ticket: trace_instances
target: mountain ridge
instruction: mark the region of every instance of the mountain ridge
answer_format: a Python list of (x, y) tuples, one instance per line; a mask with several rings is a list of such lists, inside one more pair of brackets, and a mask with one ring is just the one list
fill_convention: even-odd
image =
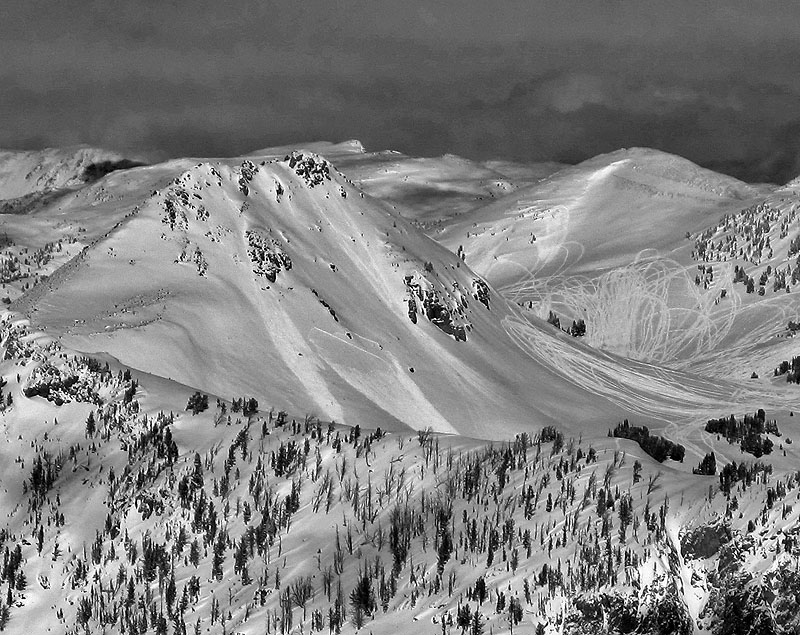
[[(776, 368), (791, 353), (797, 315), (794, 248), (800, 204), (791, 189), (762, 190), (713, 176), (676, 158), (633, 149), (552, 173), (507, 174), (461, 158), (416, 159), (395, 153), (370, 153), (355, 141), (269, 149), (229, 159), (181, 159), (111, 172), (37, 199), (26, 213), (0, 214), (0, 276), (8, 309), (0, 313), (0, 497), (0, 631), (159, 634), (334, 632), (584, 634), (604, 631), (648, 634), (794, 633), (798, 623), (797, 456), (797, 389)], [(421, 207), (404, 206), (422, 184)], [(527, 262), (512, 275), (501, 264)], [(510, 191), (491, 199), (500, 182)]]
[[(515, 347), (491, 312), (503, 311), (503, 302), (490, 291), (485, 306), (476, 298), (478, 281), (456, 257), (435, 246), (399, 217), (365, 200), (341, 177), (335, 176), (311, 187), (282, 160), (251, 168), (254, 177), (243, 184), (241, 168), (214, 163), (199, 164), (173, 178), (170, 185), (130, 212), (80, 258), (67, 280), (47, 281), (14, 308), (29, 312), (37, 323), (62, 332), (69, 345), (84, 351), (106, 351), (137, 368), (157, 368), (159, 373), (217, 394), (230, 394), (236, 386), (278, 404), (281, 392), (290, 395), (303, 383), (313, 382), (318, 399), (329, 389), (322, 376), (333, 371), (334, 385), (356, 385), (358, 392), (374, 393), (379, 373), (364, 377), (359, 367), (368, 362), (386, 369), (394, 379), (385, 384), (376, 398), (406, 425), (415, 420), (445, 431), (462, 417), (453, 413), (446, 418), (430, 407), (429, 382), (451, 413), (462, 412), (466, 429), (478, 432), (477, 422), (493, 410), (520, 424), (541, 407), (530, 402), (521, 410), (507, 387), (516, 383), (499, 359), (514, 356)], [(463, 388), (445, 387), (430, 369), (442, 364), (457, 371), (459, 380), (484, 395), (487, 406), (458, 404)], [(260, 358), (299, 377), (260, 393), (255, 360)], [(342, 410), (324, 410), (341, 401), (330, 393), (326, 401), (294, 402), (294, 407), (343, 419)], [(399, 327), (394, 344), (360, 314), (382, 316)], [(222, 335), (230, 345), (246, 333), (264, 335), (229, 355), (211, 341)], [(254, 274), (253, 251), (258, 251), (268, 269)], [(342, 302), (360, 286), (371, 291), (349, 301)], [(213, 379), (223, 361), (226, 368), (221, 385)], [(199, 348), (206, 353), (180, 361), (185, 353)], [(279, 264), (282, 252), (290, 257), (291, 270)], [(235, 371), (243, 356), (252, 360), (242, 372)], [(529, 367), (526, 356), (517, 354), (516, 366)], [(424, 351), (414, 343), (419, 336), (429, 343)], [(137, 363), (133, 353), (146, 356), (147, 364)], [(482, 331), (488, 329), (491, 344), (482, 342)], [(82, 294), (78, 309), (69, 297)], [(244, 331), (235, 321), (249, 320)], [(113, 287), (105, 287), (97, 280), (110, 280)], [(413, 297), (415, 320), (409, 319)], [(484, 353), (469, 352), (477, 345)], [(456, 342), (458, 332), (467, 342)], [(233, 315), (225, 306), (238, 307)], [(184, 325), (193, 324), (191, 336)], [(169, 307), (184, 307), (171, 314)], [(497, 345), (503, 354), (490, 352)]]

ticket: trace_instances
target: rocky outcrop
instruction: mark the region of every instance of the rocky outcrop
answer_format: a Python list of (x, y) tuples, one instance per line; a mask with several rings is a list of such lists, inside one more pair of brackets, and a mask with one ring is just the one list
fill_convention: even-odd
[(247, 231), (245, 235), (248, 243), (248, 255), (253, 266), (253, 272), (257, 276), (266, 278), (274, 284), (280, 271), (289, 271), (292, 267), (292, 262), (290, 257), (282, 248), (278, 242), (258, 231)]
[(330, 171), (330, 165), (326, 160), (294, 151), (283, 159), (295, 173), (300, 176), (310, 189), (322, 183), (326, 180), (331, 180)]
[(408, 294), (406, 299), (409, 317), (413, 323), (417, 324), (417, 313), (420, 307), (423, 315), (438, 328), (458, 341), (467, 341), (467, 333), (471, 326), (466, 317), (467, 299), (461, 294), (457, 282), (453, 283), (455, 293), (453, 297), (447, 297), (425, 277), (420, 275), (406, 275), (405, 283)]
[(730, 542), (732, 538), (732, 534), (729, 526), (722, 522), (711, 525), (706, 525), (695, 528), (685, 532), (680, 539), (681, 551), (684, 557), (688, 559), (703, 559), (708, 558), (717, 554), (722, 546)]

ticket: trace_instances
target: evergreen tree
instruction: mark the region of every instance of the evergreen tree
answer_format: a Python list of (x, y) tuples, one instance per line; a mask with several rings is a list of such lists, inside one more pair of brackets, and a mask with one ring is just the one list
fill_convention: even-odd
[(472, 616), (472, 620), (470, 632), (471, 635), (483, 635), (484, 629), (482, 618), (480, 612), (476, 610)]
[(221, 581), (223, 573), (224, 554), (226, 546), (226, 539), (225, 530), (220, 530), (217, 535), (217, 539), (214, 543), (212, 565), (212, 577), (218, 581)]
[(437, 567), (439, 575), (442, 575), (445, 566), (451, 556), (453, 545), (449, 529), (444, 528), (439, 543)]
[(476, 601), (481, 605), (486, 599), (488, 594), (484, 578), (482, 576), (477, 579), (474, 587), (473, 596)]
[(96, 424), (93, 412), (90, 412), (86, 421), (85, 430), (87, 437), (93, 437), (95, 433), (96, 429)]
[(198, 567), (200, 558), (200, 549), (198, 541), (196, 537), (191, 544), (190, 549), (189, 560), (192, 565), (196, 568)]
[(715, 475), (716, 471), (716, 459), (713, 451), (706, 454), (700, 463), (698, 467), (693, 469), (693, 474), (704, 475)]
[(629, 494), (626, 494), (621, 497), (619, 502), (618, 513), (620, 521), (620, 535), (623, 542), (624, 542), (627, 528), (632, 521), (632, 502)]
[(460, 628), (462, 633), (464, 633), (471, 623), (471, 612), (469, 606), (465, 604), (459, 604), (457, 608), (456, 617), (456, 625)]
[(174, 605), (177, 593), (174, 570), (171, 573), (170, 578), (167, 585), (165, 597), (167, 604), (168, 615), (172, 616), (173, 612), (173, 605)]
[(201, 459), (199, 453), (195, 453), (194, 460), (194, 467), (192, 475), (192, 485), (195, 490), (202, 489), (204, 482), (203, 475), (203, 471)]
[(515, 597), (510, 600), (508, 607), (508, 617), (510, 630), (513, 635), (513, 628), (521, 622), (523, 618), (523, 612), (522, 607), (518, 599)]
[(371, 578), (368, 571), (364, 571), (360, 573), (359, 578), (355, 587), (351, 593), (350, 598), (351, 603), (355, 611), (360, 610), (367, 615), (371, 615), (375, 609), (375, 599), (373, 593)]

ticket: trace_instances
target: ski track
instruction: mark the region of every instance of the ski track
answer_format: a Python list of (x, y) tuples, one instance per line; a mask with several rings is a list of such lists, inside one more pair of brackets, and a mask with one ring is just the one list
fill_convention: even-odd
[(569, 344), (564, 338), (548, 334), (521, 317), (508, 317), (502, 322), (506, 331), (519, 347), (539, 363), (579, 387), (605, 399), (632, 413), (665, 421), (668, 438), (682, 443), (695, 454), (702, 456), (709, 446), (707, 439), (697, 437), (697, 422), (729, 413), (757, 407), (761, 404), (769, 404), (771, 408), (797, 408), (797, 399), (791, 395), (760, 384), (748, 385), (708, 382), (699, 377), (633, 360), (621, 360), (599, 351), (587, 351)]

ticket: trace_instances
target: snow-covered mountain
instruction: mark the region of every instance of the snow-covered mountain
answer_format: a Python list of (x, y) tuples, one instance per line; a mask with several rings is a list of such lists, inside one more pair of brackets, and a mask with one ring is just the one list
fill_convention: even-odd
[(685, 233), (703, 230), (725, 212), (759, 198), (763, 192), (742, 182), (701, 168), (682, 158), (652, 150), (632, 149), (606, 154), (559, 171), (540, 182), (514, 192), (499, 200), (480, 207), (449, 224), (435, 237), (454, 251), (461, 244), (470, 264), (501, 287), (516, 282), (526, 274), (544, 276), (565, 272), (590, 274), (630, 263), (640, 252), (648, 250), (672, 251), (685, 241)]
[(140, 160), (127, 158), (118, 153), (86, 146), (77, 146), (66, 148), (50, 148), (39, 151), (0, 151), (0, 212), (5, 213), (23, 213), (33, 209), (44, 200), (52, 200), (65, 190), (97, 179), (112, 171), (143, 164)]
[[(57, 220), (75, 219), (69, 234), (85, 247), (72, 260), (11, 306), (77, 350), (109, 353), (128, 365), (225, 397), (245, 393), (277, 406), (363, 426), (378, 421), (385, 427), (405, 426), (493, 437), (504, 436), (521, 427), (556, 423), (568, 411), (570, 420), (594, 412), (610, 418), (621, 416), (621, 409), (546, 371), (519, 348), (504, 327), (504, 320), (519, 319), (518, 309), (500, 297), (454, 255), (420, 233), (398, 214), (364, 195), (322, 157), (304, 150), (275, 159), (198, 162), (184, 160), (112, 174), (59, 207)], [(89, 237), (75, 226), (90, 213), (87, 206), (114, 216), (114, 225)], [(97, 202), (99, 196), (114, 200), (113, 208)]]
[(643, 149), (621, 151), (565, 168), (374, 153), (351, 141), (272, 148), (233, 158), (183, 158), (146, 166), (100, 151), (5, 155), (0, 199), (20, 201), (0, 215), (0, 277), (7, 311), (0, 316), (0, 583), (0, 627), (15, 632), (293, 632), (369, 628), (374, 632), (618, 632), (665, 633), (774, 632), (796, 630), (795, 569), (797, 393), (792, 345), (797, 323), (798, 200), (794, 188), (757, 188), (708, 171), (677, 157)]
[[(763, 356), (765, 344), (782, 344), (774, 338), (799, 311), (795, 296), (783, 297), (799, 278), (792, 282), (793, 259), (789, 243), (797, 233), (796, 211), (800, 200), (791, 190), (749, 185), (699, 167), (679, 157), (641, 148), (606, 154), (558, 172), (543, 181), (463, 215), (430, 233), (442, 244), (465, 255), (465, 262), (502, 293), (545, 319), (553, 312), (564, 326), (582, 318), (587, 325), (586, 340), (595, 347), (628, 357), (725, 377), (732, 372), (743, 378), (768, 371), (773, 358), (786, 354), (785, 349)], [(766, 294), (747, 294), (746, 285), (735, 284), (737, 267), (742, 266), (759, 281), (763, 273)], [(740, 234), (735, 252), (717, 247), (733, 231)], [(774, 269), (788, 282), (775, 284)], [(756, 234), (755, 244), (744, 245)]]

